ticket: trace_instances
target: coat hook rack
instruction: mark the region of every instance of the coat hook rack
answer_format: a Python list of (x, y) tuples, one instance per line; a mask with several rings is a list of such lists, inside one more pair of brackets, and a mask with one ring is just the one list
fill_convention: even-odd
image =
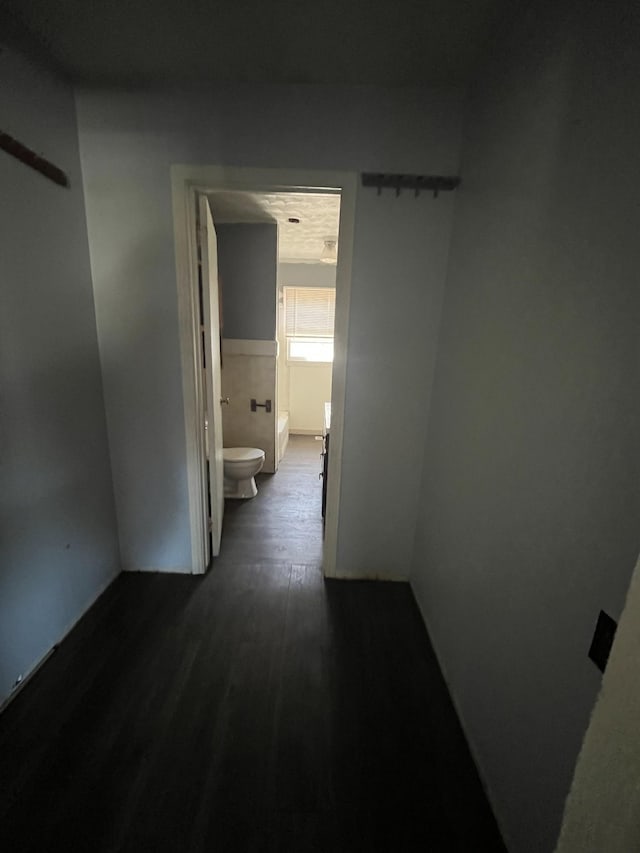
[(69, 187), (69, 180), (67, 175), (60, 169), (53, 164), (30, 149), (8, 134), (0, 131), (0, 148), (20, 161), (31, 168), (37, 171), (57, 184), (64, 187)]
[(362, 173), (362, 187), (375, 187), (379, 196), (384, 188), (394, 189), (396, 197), (400, 196), (402, 190), (413, 190), (415, 198), (419, 197), (421, 191), (432, 191), (435, 199), (440, 191), (451, 191), (460, 185), (461, 179), (457, 176), (421, 175), (391, 174), (387, 173)]

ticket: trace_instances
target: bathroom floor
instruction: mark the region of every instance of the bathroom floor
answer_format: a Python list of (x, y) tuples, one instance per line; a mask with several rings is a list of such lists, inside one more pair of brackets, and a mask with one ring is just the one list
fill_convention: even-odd
[(290, 435), (287, 449), (276, 474), (259, 474), (256, 478), (258, 493), (255, 498), (248, 500), (226, 500), (220, 555), (215, 559), (214, 566), (222, 561), (244, 559), (255, 561), (272, 559), (320, 565), (322, 558), (323, 524), (321, 514), (322, 482), (320, 478), (322, 443), (313, 436)]

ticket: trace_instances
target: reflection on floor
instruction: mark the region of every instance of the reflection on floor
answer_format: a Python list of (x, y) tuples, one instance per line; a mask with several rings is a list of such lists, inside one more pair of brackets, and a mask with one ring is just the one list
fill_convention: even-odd
[(312, 853), (469, 853), (504, 850), (408, 583), (324, 581), (319, 565), (321, 535), (318, 442), (295, 439), (278, 475), (260, 478), (258, 498), (229, 509), (223, 551), (205, 577), (122, 573), (0, 717), (0, 849), (5, 853), (37, 853), (60, 850), (100, 853)]
[(291, 435), (286, 452), (276, 474), (260, 474), (256, 479), (259, 494), (251, 500), (226, 500), (220, 556), (214, 562), (240, 559), (257, 562), (274, 559), (317, 565), (321, 565), (323, 528), (321, 513), (321, 501), (322, 483), (320, 478), (322, 442), (311, 436)]

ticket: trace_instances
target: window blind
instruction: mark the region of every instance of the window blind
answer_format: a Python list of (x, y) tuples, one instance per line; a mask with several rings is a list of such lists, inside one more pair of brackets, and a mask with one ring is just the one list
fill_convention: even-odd
[(287, 337), (334, 338), (335, 288), (291, 287), (284, 287), (285, 315), (285, 333)]

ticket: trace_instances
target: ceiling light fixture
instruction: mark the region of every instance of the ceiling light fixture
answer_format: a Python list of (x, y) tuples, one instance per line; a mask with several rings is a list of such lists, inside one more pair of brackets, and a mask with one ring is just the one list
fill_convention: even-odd
[(337, 263), (337, 240), (334, 238), (326, 238), (324, 241), (324, 246), (320, 258), (321, 262), (332, 264)]

